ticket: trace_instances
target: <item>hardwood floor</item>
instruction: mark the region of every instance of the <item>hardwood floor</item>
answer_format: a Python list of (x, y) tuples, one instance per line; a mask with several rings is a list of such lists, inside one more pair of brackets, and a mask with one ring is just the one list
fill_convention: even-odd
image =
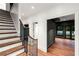
[[(73, 40), (66, 39), (56, 38), (55, 41), (54, 45), (53, 43), (48, 49), (48, 52), (47, 53), (38, 49), (38, 56), (74, 56), (75, 54), (75, 47), (74, 49), (75, 45), (75, 41)], [(25, 52), (22, 53), (17, 56), (32, 56), (25, 53)]]
[(24, 52), (18, 55), (16, 56), (26, 56), (28, 55)]
[(75, 44), (73, 40), (64, 39), (56, 38), (55, 40), (56, 42), (48, 48), (48, 52), (47, 53), (40, 50), (38, 50), (38, 56), (74, 56), (75, 54), (75, 50), (74, 45), (75, 47), (74, 43)]

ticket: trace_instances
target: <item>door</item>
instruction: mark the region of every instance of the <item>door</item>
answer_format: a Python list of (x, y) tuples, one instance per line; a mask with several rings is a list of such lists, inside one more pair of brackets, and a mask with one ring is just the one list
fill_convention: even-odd
[(39, 23), (35, 22), (33, 24), (33, 35), (34, 39), (38, 39), (38, 24)]

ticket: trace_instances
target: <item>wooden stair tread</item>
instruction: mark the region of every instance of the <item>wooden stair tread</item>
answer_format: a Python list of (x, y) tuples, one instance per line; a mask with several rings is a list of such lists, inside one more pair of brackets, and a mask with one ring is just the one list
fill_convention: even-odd
[(22, 53), (21, 53), (18, 55), (16, 56), (26, 56), (28, 55), (24, 52)]
[(0, 14), (0, 18), (1, 17), (11, 18), (10, 14), (5, 14), (7, 15), (3, 14)]
[(0, 52), (0, 56), (5, 56), (12, 53), (17, 51), (24, 48), (23, 47), (22, 45), (14, 48), (12, 48), (2, 52)]
[(12, 22), (0, 22), (0, 23), (5, 24), (15, 24)]
[(0, 13), (0, 16), (3, 17), (11, 18), (10, 14), (4, 13), (6, 14)]
[(10, 12), (6, 10), (0, 9), (0, 13), (2, 13), (5, 14), (3, 13), (10, 14)]
[(14, 28), (0, 28), (0, 30), (17, 30)]
[(21, 42), (21, 40), (16, 40), (18, 41), (7, 42), (9, 43), (0, 44), (0, 48), (3, 47), (10, 45)]
[(6, 21), (13, 22), (11, 19), (0, 19), (0, 21)]
[(0, 32), (0, 34), (11, 34), (16, 33), (18, 32)]
[(11, 17), (10, 14), (0, 14), (1, 17), (6, 17), (10, 18)]
[(0, 15), (0, 19), (10, 19), (12, 18), (5, 15), (4, 17), (4, 15)]

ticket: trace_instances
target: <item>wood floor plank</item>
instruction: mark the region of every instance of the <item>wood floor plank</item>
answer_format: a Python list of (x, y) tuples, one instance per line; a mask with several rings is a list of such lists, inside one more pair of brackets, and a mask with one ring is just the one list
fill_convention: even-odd
[(18, 55), (16, 56), (26, 56), (28, 55), (24, 52)]
[[(64, 44), (64, 40), (60, 38), (56, 40), (56, 43), (53, 44), (48, 48), (48, 52), (45, 52), (38, 49), (38, 56), (74, 56), (75, 55), (75, 48), (70, 47), (70, 45), (67, 45), (67, 44), (71, 43), (71, 40), (69, 41), (67, 40), (68, 42)], [(66, 41), (66, 40), (65, 41)], [(74, 43), (73, 43), (74, 44)], [(66, 45), (65, 45), (66, 44)]]

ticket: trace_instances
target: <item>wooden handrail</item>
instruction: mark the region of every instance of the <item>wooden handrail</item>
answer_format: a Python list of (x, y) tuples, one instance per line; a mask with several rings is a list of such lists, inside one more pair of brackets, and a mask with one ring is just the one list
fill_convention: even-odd
[(37, 40), (35, 39), (31, 36), (29, 34), (28, 38), (29, 37), (34, 40)]

